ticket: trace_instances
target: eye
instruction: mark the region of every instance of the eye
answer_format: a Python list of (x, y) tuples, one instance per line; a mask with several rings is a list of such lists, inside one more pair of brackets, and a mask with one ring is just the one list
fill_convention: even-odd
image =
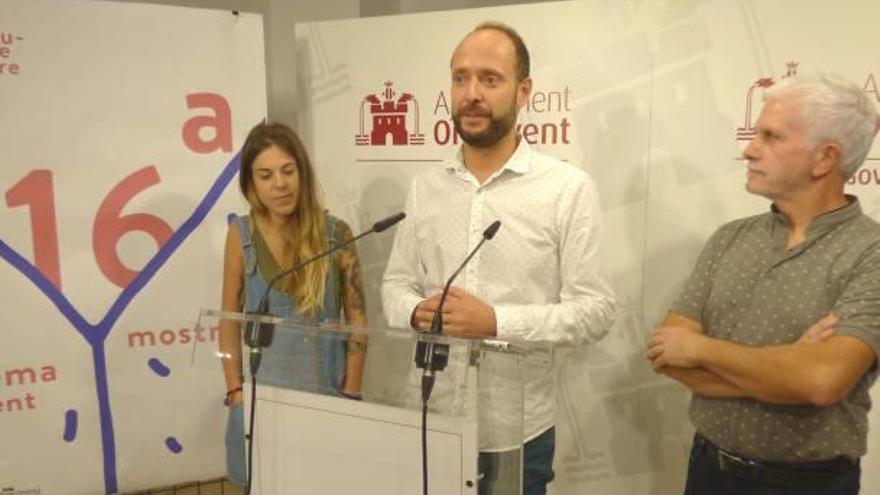
[(771, 131), (767, 130), (761, 132), (762, 139), (765, 141), (772, 141), (777, 140), (779, 136), (775, 133)]

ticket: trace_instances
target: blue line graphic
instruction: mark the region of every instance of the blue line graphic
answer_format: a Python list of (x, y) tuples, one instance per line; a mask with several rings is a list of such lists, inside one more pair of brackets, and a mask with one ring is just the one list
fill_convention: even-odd
[(165, 441), (166, 446), (172, 453), (178, 454), (182, 452), (183, 448), (176, 438), (172, 437), (167, 437)]
[[(204, 220), (239, 169), (240, 150), (228, 163), (193, 212), (149, 261), (128, 286), (124, 288), (101, 321), (94, 325), (90, 323), (79, 313), (65, 296), (31, 263), (20, 255), (6, 243), (0, 239), (0, 257), (21, 273), (41, 291), (91, 346), (92, 350), (102, 441), (105, 493), (110, 494), (118, 492), (114, 430), (110, 402), (104, 343), (117, 320), (132, 301), (190, 235)], [(65, 441), (69, 431), (65, 428)], [(76, 425), (72, 429), (75, 437)]]
[(168, 367), (163, 364), (158, 358), (152, 358), (148, 360), (148, 365), (151, 370), (157, 375), (162, 377), (166, 377), (170, 375), (171, 371)]
[(78, 428), (78, 415), (77, 410), (71, 409), (65, 412), (65, 424), (63, 436), (64, 441), (69, 442), (67, 443), (74, 441), (76, 437)]

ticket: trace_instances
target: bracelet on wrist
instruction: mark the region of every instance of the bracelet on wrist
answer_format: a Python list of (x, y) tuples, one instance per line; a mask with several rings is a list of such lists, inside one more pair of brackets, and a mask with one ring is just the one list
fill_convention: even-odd
[(231, 396), (238, 392), (242, 392), (243, 389), (242, 386), (238, 386), (238, 387), (231, 389), (227, 391), (225, 397), (224, 402), (227, 406), (231, 404)]

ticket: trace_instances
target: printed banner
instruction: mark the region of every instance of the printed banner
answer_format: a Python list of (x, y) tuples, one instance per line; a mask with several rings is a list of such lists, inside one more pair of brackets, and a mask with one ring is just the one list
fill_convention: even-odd
[(193, 344), (217, 340), (216, 328), (196, 328), (199, 308), (219, 306), (223, 243), (228, 213), (245, 211), (236, 187), (237, 153), (249, 128), (264, 118), (266, 107), (262, 20), (256, 15), (111, 2), (10, 0), (0, 3), (0, 159), (0, 186), (5, 200), (0, 217), (0, 310), (4, 315), (0, 341), (0, 481), (4, 493), (81, 494), (132, 491), (223, 475), (224, 387), (218, 362), (192, 362)]

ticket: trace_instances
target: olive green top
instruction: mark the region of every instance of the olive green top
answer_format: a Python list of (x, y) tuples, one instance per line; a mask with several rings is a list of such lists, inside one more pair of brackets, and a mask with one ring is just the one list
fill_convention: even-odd
[[(270, 281), (282, 271), (281, 267), (269, 248), (259, 228), (252, 222), (253, 228), (253, 241), (260, 273), (264, 280)], [(337, 307), (341, 307), (343, 295), (346, 285), (347, 273), (340, 269), (340, 259), (347, 251), (343, 249), (329, 256), (332, 261), (330, 268), (336, 279), (336, 296)], [(328, 232), (329, 245), (336, 245), (339, 239), (346, 240), (352, 237), (350, 227), (343, 221), (328, 214), (326, 215)], [(273, 288), (290, 295), (290, 289), (287, 276), (275, 283)]]

